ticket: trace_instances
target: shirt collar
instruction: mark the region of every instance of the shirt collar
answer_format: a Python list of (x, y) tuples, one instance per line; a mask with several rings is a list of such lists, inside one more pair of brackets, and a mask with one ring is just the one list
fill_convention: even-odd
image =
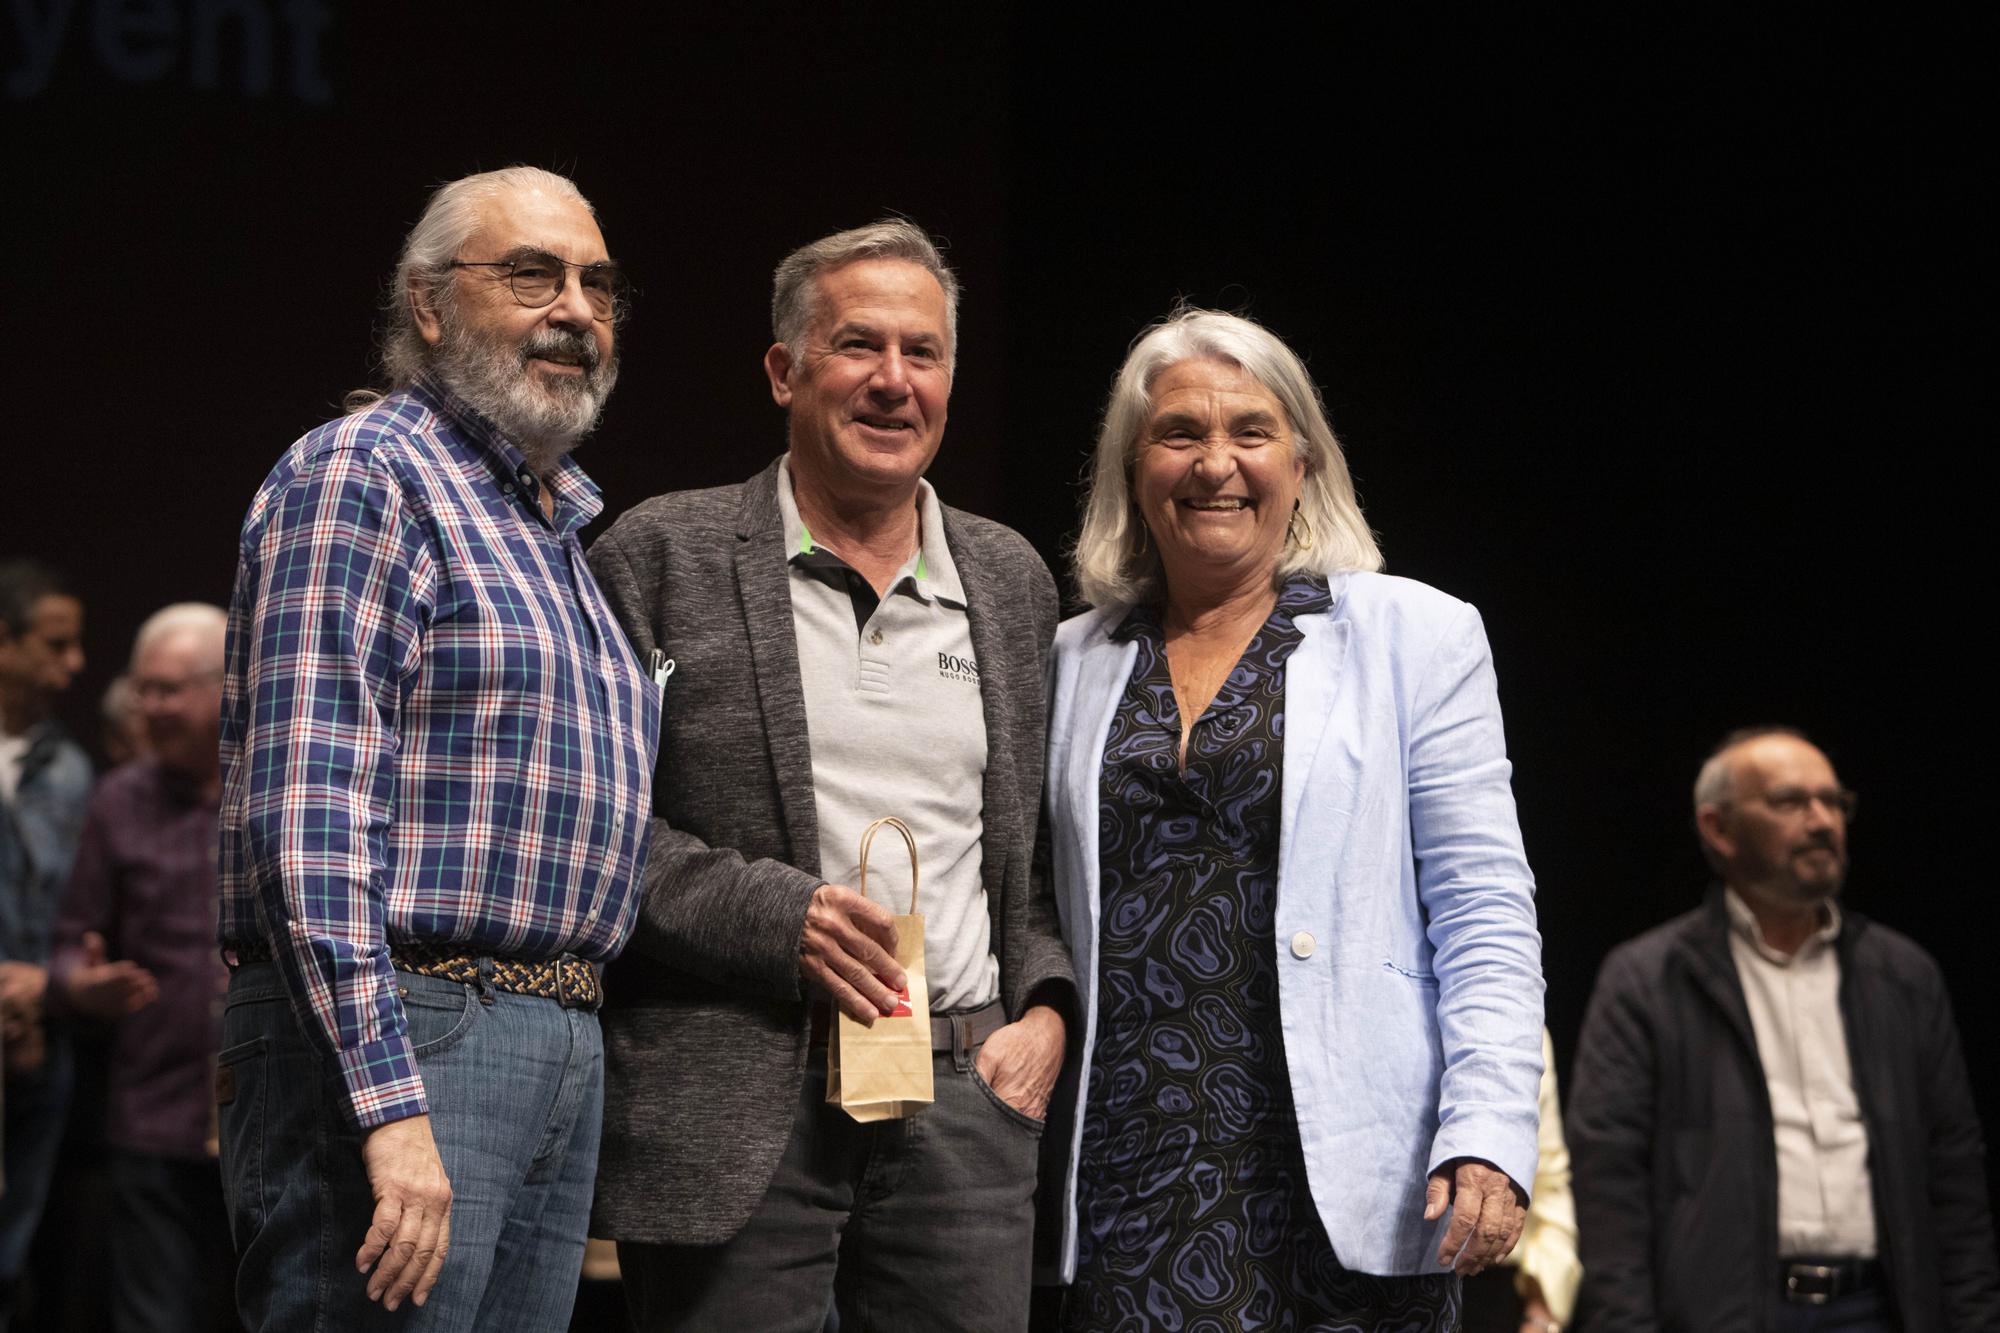
[(547, 483), (556, 499), (554, 526), (565, 534), (581, 527), (601, 513), (603, 502), (600, 489), (567, 452), (545, 478), (537, 475), (513, 440), (434, 377), (420, 374), (408, 391), (445, 420), (475, 449), (505, 494), (520, 492), (522, 500), (539, 510), (539, 487)]
[(1830, 946), (1839, 935), (1842, 920), (1837, 903), (1830, 899), (1823, 901), (1824, 923), (1806, 939), (1796, 955), (1788, 956), (1772, 948), (1765, 943), (1754, 913), (1734, 889), (1724, 886), (1724, 900), (1732, 931), (1749, 943), (1763, 958), (1781, 967)]
[[(891, 582), (892, 591), (906, 591), (926, 603), (934, 600), (964, 607), (966, 603), (964, 591), (943, 531), (942, 508), (927, 480), (918, 479), (916, 501), (919, 513), (919, 547)], [(788, 562), (823, 552), (838, 557), (831, 549), (816, 545), (798, 510), (787, 456), (781, 459), (778, 470), (778, 498)]]

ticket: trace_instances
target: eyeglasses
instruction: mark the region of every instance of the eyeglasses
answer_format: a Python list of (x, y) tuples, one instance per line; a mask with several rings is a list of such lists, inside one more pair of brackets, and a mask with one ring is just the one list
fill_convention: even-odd
[(501, 269), (513, 295), (520, 305), (533, 309), (545, 308), (554, 302), (565, 287), (569, 268), (578, 270), (581, 288), (596, 320), (611, 323), (624, 315), (630, 294), (629, 282), (617, 264), (609, 261), (587, 264), (573, 263), (543, 251), (527, 251), (509, 259), (493, 261), (451, 261), (450, 268), (484, 267)]
[(1858, 794), (1849, 790), (1838, 788), (1809, 791), (1799, 788), (1779, 788), (1760, 795), (1757, 799), (1777, 813), (1790, 817), (1804, 814), (1813, 802), (1818, 802), (1845, 820), (1853, 820), (1858, 806)]

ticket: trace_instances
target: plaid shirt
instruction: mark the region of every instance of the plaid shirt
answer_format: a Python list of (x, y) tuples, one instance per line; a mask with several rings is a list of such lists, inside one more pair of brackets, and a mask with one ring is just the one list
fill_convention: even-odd
[(356, 1121), (366, 1128), (428, 1111), (390, 961), (390, 942), (453, 943), (476, 955), (545, 960), (569, 951), (598, 961), (614, 957), (628, 937), (638, 908), (660, 700), (590, 575), (576, 532), (603, 507), (594, 483), (567, 457), (548, 477), (556, 518), (542, 516), (538, 482), (518, 449), (436, 384), (424, 383), (309, 433), (289, 450), (258, 491), (244, 524), (231, 609), (223, 706), (219, 935), (225, 944), (268, 942), (306, 1029), (338, 1062)]

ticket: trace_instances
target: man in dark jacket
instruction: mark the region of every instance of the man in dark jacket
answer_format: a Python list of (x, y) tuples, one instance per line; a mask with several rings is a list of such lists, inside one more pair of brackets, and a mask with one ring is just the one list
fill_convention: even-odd
[(1984, 1147), (1946, 990), (1935, 962), (1908, 938), (1836, 905), (1847, 866), (1845, 832), (1853, 801), (1824, 755), (1795, 731), (1768, 728), (1731, 734), (1704, 765), (1694, 791), (1698, 835), (1723, 884), (1696, 910), (1619, 947), (1605, 962), (1584, 1023), (1568, 1116), (1585, 1275), (1583, 1310), (1592, 1329), (1807, 1330), (1967, 1330), (2000, 1328), (2000, 1268), (1984, 1177)]

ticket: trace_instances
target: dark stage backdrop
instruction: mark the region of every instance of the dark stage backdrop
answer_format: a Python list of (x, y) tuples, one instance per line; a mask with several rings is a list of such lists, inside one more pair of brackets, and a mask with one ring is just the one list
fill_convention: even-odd
[(1990, 540), (1976, 390), (1989, 362), (1989, 229), (1974, 183), (1987, 158), (1971, 26), (1676, 26), (1675, 21), (1371, 19), (1318, 12), (1311, 32), (1270, 9), (1091, 27), (1080, 6), (970, 16), (963, 8), (661, 6), (650, 22), (587, 7), (337, 5), (331, 0), (38, 0), (11, 7), (0, 64), (7, 310), (5, 462), (15, 490), (0, 524), (0, 553), (36, 553), (70, 568), (89, 599), (91, 668), (69, 712), (81, 729), (144, 612), (174, 598), (226, 599), (242, 507), (279, 451), (367, 377), (384, 273), (431, 184), (467, 171), (527, 160), (574, 174), (641, 288), (618, 396), (583, 456), (616, 513), (657, 491), (741, 479), (782, 447), (782, 421), (761, 379), (770, 268), (792, 244), (896, 209), (944, 234), (966, 283), (961, 369), (935, 482), (948, 499), (1019, 526), (1058, 568), (1101, 395), (1129, 339), (1180, 297), (1250, 311), (1301, 349), (1323, 386), (1391, 569), (1476, 601), (1491, 629), (1547, 944), (1550, 1018), (1565, 1074), (1595, 968), (1607, 947), (1695, 901), (1705, 878), (1688, 823), (1688, 786), (1708, 743), (1733, 724), (1785, 719), (1817, 735), (1863, 798), (1850, 897), (1939, 956), (1961, 1008), (1988, 1127), (2000, 1120), (2000, 1091), (1982, 1026), (1992, 930), (1987, 677), (1976, 643)]

